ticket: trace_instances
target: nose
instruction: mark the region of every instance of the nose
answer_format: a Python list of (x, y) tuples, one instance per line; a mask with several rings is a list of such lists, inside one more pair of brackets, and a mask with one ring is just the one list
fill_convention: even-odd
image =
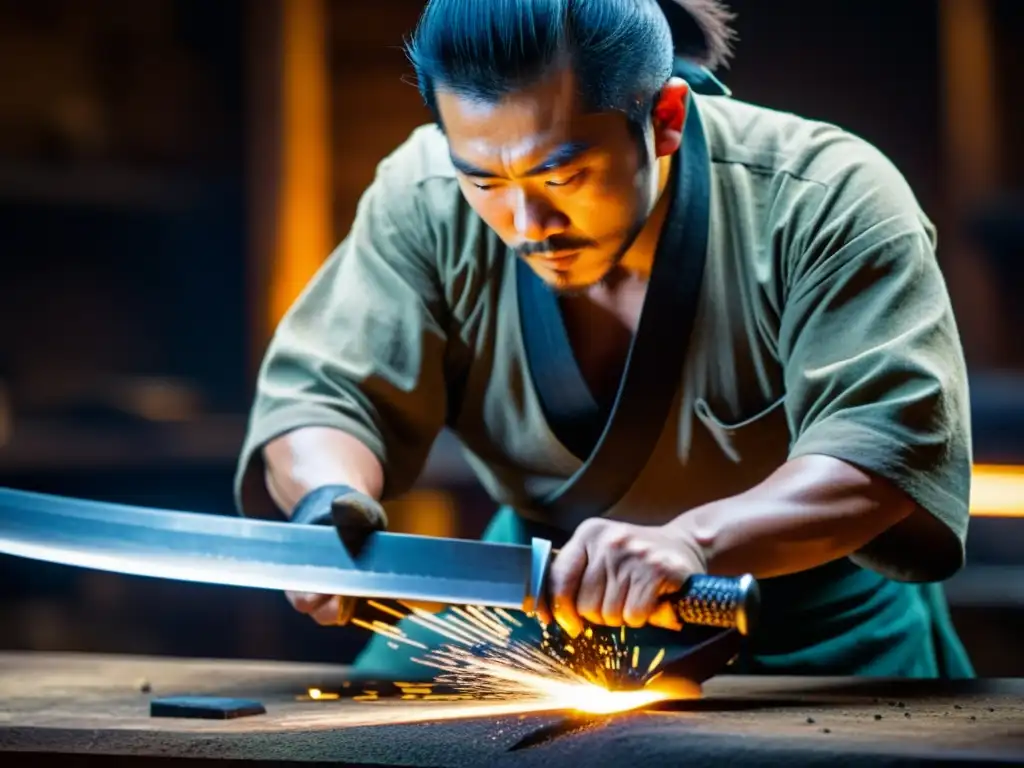
[(540, 242), (551, 237), (565, 232), (569, 223), (567, 217), (551, 205), (549, 201), (540, 196), (532, 195), (525, 189), (512, 191), (514, 228), (518, 237), (524, 242)]

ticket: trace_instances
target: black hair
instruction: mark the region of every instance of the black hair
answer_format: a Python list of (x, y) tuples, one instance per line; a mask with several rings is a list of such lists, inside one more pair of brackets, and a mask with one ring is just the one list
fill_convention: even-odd
[(708, 67), (720, 63), (728, 55), (728, 14), (717, 0), (429, 0), (407, 49), (423, 99), (439, 123), (435, 89), (441, 87), (459, 95), (490, 102), (535, 83), (563, 61), (572, 64), (584, 106), (591, 111), (623, 111), (635, 123), (647, 117), (655, 97), (671, 75), (676, 52)]
[(721, 0), (657, 0), (669, 23), (677, 56), (711, 70), (726, 64), (732, 53), (732, 45), (736, 36), (731, 24), (735, 16)]

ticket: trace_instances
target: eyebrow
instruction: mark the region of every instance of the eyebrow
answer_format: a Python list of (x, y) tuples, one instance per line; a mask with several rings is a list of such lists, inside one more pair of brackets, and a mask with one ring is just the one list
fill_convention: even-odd
[[(572, 141), (561, 144), (549, 153), (542, 162), (536, 165), (523, 175), (528, 177), (544, 174), (558, 169), (579, 159), (579, 157), (592, 149), (594, 145), (583, 141)], [(499, 174), (476, 166), (450, 153), (451, 160), (455, 168), (464, 175), (476, 178), (499, 178)]]

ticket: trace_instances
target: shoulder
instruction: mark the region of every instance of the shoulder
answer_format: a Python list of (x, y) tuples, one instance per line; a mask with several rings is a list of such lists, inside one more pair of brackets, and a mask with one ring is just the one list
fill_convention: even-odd
[(787, 175), (795, 179), (828, 187), (841, 183), (845, 176), (858, 171), (884, 176), (886, 181), (903, 177), (887, 157), (875, 146), (852, 132), (837, 125), (727, 97), (697, 97), (697, 103), (705, 129), (712, 162), (739, 166), (769, 175)]
[(727, 169), (760, 178), (754, 187), (773, 198), (772, 214), (792, 224), (816, 222), (819, 226), (834, 220), (857, 220), (863, 227), (887, 222), (890, 228), (910, 229), (934, 237), (933, 228), (905, 177), (884, 153), (865, 139), (837, 125), (729, 98), (705, 97), (698, 102), (707, 137), (712, 162), (720, 172)]
[(881, 150), (852, 132), (832, 124), (731, 99), (716, 97), (703, 99), (698, 103), (716, 179), (716, 189), (732, 219), (751, 222), (753, 239), (761, 244), (758, 253), (772, 262), (785, 283), (823, 268), (830, 270), (854, 261), (913, 258), (934, 261), (936, 231), (903, 174)]
[(401, 185), (407, 190), (429, 186), (434, 182), (440, 182), (442, 186), (446, 186), (445, 182), (456, 182), (455, 171), (450, 160), (447, 141), (436, 125), (428, 124), (414, 128), (405, 141), (384, 158), (378, 167), (378, 176), (389, 183)]
[(358, 214), (364, 225), (376, 232), (386, 232), (398, 237), (416, 241), (423, 247), (437, 254), (452, 247), (451, 232), (465, 227), (464, 220), (473, 214), (461, 192), (449, 154), (447, 140), (435, 125), (424, 125), (414, 129), (407, 138), (378, 163), (372, 182), (361, 199)]
[(372, 182), (364, 194), (359, 213), (375, 228), (384, 226), (397, 233), (406, 232), (425, 235), (445, 226), (455, 216), (459, 214), (462, 197), (448, 151), (446, 140), (438, 128), (432, 125), (424, 125), (414, 129), (406, 139), (378, 163)]
[(379, 163), (365, 209), (371, 227), (377, 236), (385, 233), (388, 238), (405, 244), (432, 262), (449, 300), (454, 305), (471, 304), (495, 273), (494, 266), (504, 255), (504, 245), (471, 208), (461, 191), (443, 133), (435, 125), (424, 125), (413, 130), (407, 139)]

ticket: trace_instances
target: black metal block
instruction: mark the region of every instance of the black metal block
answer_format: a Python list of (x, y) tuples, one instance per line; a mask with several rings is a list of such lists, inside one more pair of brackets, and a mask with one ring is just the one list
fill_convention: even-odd
[(179, 696), (153, 699), (150, 704), (150, 717), (190, 718), (197, 719), (228, 719), (265, 714), (266, 710), (263, 704), (254, 700), (220, 697), (198, 696)]

